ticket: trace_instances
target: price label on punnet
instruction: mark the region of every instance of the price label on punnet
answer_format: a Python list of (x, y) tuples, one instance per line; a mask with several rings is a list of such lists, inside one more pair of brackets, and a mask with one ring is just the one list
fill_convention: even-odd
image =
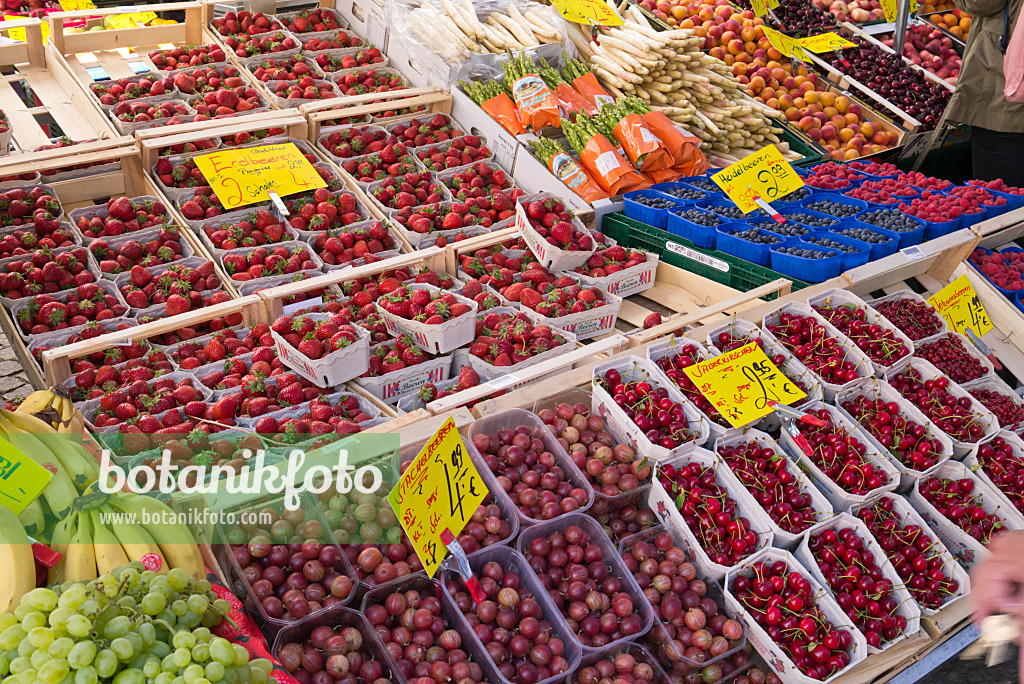
[(749, 213), (759, 208), (758, 199), (769, 203), (778, 200), (803, 186), (804, 182), (798, 173), (783, 157), (780, 151), (773, 144), (768, 146), (746, 157), (713, 175), (712, 179), (744, 213)]
[(429, 577), (433, 577), (446, 554), (445, 532), (455, 538), (462, 531), (489, 491), (470, 458), (453, 419), (450, 415), (444, 423), (426, 443), (388, 496), (390, 502), (415, 549)]
[(742, 427), (772, 412), (775, 403), (787, 405), (806, 397), (805, 393), (788, 378), (766, 355), (756, 343), (752, 342), (744, 346), (697, 363), (683, 370), (703, 394), (734, 427)]
[(971, 282), (965, 273), (927, 299), (943, 317), (951, 330), (965, 335), (969, 330), (979, 337), (983, 336), (994, 327)]
[(294, 143), (280, 143), (248, 148), (223, 150), (196, 157), (195, 162), (206, 178), (218, 199), (229, 210), (255, 203), (269, 201), (272, 192), (281, 197), (326, 186), (327, 184)]

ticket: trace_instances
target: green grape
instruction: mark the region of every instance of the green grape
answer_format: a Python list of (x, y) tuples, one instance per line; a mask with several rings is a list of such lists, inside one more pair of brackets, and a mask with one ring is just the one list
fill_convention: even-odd
[(125, 596), (121, 596), (117, 601), (117, 605), (121, 608), (127, 610), (134, 610), (137, 606), (137, 602), (135, 598), (131, 596), (127, 595)]
[(144, 646), (148, 647), (156, 643), (156, 639), (157, 635), (156, 628), (152, 623), (145, 622), (137, 627), (136, 632), (142, 640)]
[(210, 649), (208, 643), (198, 643), (191, 651), (193, 661), (200, 662), (204, 662), (210, 660)]
[(44, 612), (52, 611), (57, 605), (58, 597), (57, 593), (50, 589), (46, 588), (36, 588), (27, 593), (22, 599), (23, 604), (26, 601), (37, 610)]
[(209, 601), (205, 596), (199, 595), (192, 595), (187, 600), (187, 606), (191, 612), (201, 615), (205, 613), (209, 606)]
[(183, 674), (186, 684), (195, 684), (198, 679), (204, 676), (205, 672), (202, 666), (194, 663), (186, 667)]
[(182, 631), (175, 634), (172, 641), (175, 648), (179, 648), (191, 649), (196, 645), (197, 640), (194, 634), (190, 632), (186, 632)]
[(31, 632), (33, 629), (46, 626), (48, 622), (46, 616), (42, 612), (34, 611), (25, 616), (21, 621), (22, 626), (26, 631)]
[(148, 678), (155, 678), (161, 671), (161, 665), (159, 661), (155, 659), (151, 659), (145, 664), (142, 669), (144, 675)]
[(76, 643), (71, 639), (67, 637), (60, 637), (51, 644), (48, 649), (49, 655), (54, 658), (66, 658)]
[(225, 665), (231, 665), (235, 663), (236, 656), (232, 644), (227, 640), (219, 637), (213, 639), (210, 643), (210, 654), (213, 659)]
[(93, 598), (89, 598), (81, 604), (78, 610), (80, 614), (88, 616), (97, 614), (101, 609), (102, 607), (97, 599)]
[(244, 665), (248, 663), (249, 659), (249, 652), (240, 644), (230, 644), (234, 653), (234, 663), (237, 665)]
[(172, 655), (173, 661), (177, 668), (184, 668), (191, 663), (191, 654), (188, 648), (178, 647)]
[(154, 679), (153, 684), (171, 684), (174, 678), (174, 675), (168, 672), (160, 672)]
[(181, 676), (177, 676), (172, 682), (172, 684), (185, 684), (185, 679)]
[(213, 601), (213, 606), (216, 611), (223, 615), (228, 615), (231, 611), (231, 604), (227, 600), (218, 598)]
[(123, 637), (132, 631), (132, 621), (126, 616), (121, 615), (115, 617), (108, 621), (103, 630), (103, 636), (107, 639), (115, 639)]
[(101, 678), (111, 677), (116, 671), (118, 667), (118, 657), (109, 649), (102, 649), (97, 655), (94, 662), (97, 673)]
[[(102, 592), (107, 598), (112, 599), (116, 598), (118, 595), (118, 588), (115, 583), (115, 582), (112, 578), (109, 583), (105, 580), (102, 588)], [(104, 577), (110, 577), (109, 575)]]
[(120, 574), (120, 580), (123, 581), (127, 580), (127, 586), (134, 587), (139, 584), (139, 572), (134, 567), (126, 566)]
[(5, 653), (4, 655), (0, 655), (0, 677), (6, 676), (9, 672), (10, 661)]
[(124, 637), (131, 643), (136, 654), (140, 654), (145, 648), (145, 644), (140, 634), (136, 632), (131, 632)]
[(140, 604), (143, 613), (152, 616), (157, 614), (164, 610), (167, 604), (166, 598), (162, 594), (155, 592), (149, 592), (142, 600)]
[(66, 607), (58, 607), (49, 614), (48, 622), (51, 627), (57, 630), (66, 630), (67, 621), (72, 617), (77, 614), (74, 609)]
[(0, 613), (0, 632), (18, 623), (18, 619), (11, 613)]
[(196, 588), (197, 592), (202, 594), (207, 595), (211, 592), (212, 586), (210, 582), (206, 579), (200, 579), (196, 584)]
[(29, 658), (25, 657), (18, 657), (11, 661), (10, 666), (11, 673), (18, 674), (34, 668)]
[(157, 641), (146, 648), (146, 652), (154, 655), (159, 658), (163, 658), (171, 653), (171, 646), (163, 641)]
[(22, 657), (30, 657), (37, 649), (26, 639), (18, 646), (17, 651), (18, 655)]
[(215, 627), (222, 622), (222, 616), (212, 610), (209, 610), (203, 614), (200, 623), (202, 627), (209, 628)]
[(112, 684), (146, 684), (145, 677), (141, 670), (135, 669), (127, 669), (118, 673), (113, 679)]
[(197, 642), (203, 643), (207, 643), (211, 639), (212, 635), (211, 631), (207, 628), (203, 627), (199, 627), (192, 631), (192, 633), (195, 638)]
[(180, 618), (188, 613), (188, 607), (186, 602), (182, 600), (178, 600), (173, 602), (171, 606), (171, 610), (175, 616)]
[(76, 584), (62, 592), (58, 599), (58, 606), (73, 609), (78, 609), (87, 598), (87, 591), (84, 585), (80, 584)]
[(224, 684), (239, 684), (239, 676), (234, 668), (230, 668), (226, 670), (225, 675), (223, 680)]
[(44, 664), (52, 659), (47, 650), (39, 649), (32, 653), (29, 657), (33, 667), (38, 669)]
[(98, 675), (96, 669), (91, 665), (87, 667), (79, 670), (75, 674), (74, 684), (98, 684)]
[(205, 677), (211, 682), (219, 682), (224, 678), (226, 670), (225, 666), (219, 662), (214, 661), (206, 665), (205, 670)]
[(44, 627), (37, 627), (30, 630), (27, 637), (28, 642), (37, 648), (44, 649), (48, 648), (51, 643), (55, 640), (55, 635), (52, 629)]
[(78, 670), (83, 669), (91, 665), (97, 654), (97, 647), (94, 641), (81, 641), (73, 647), (67, 657), (67, 659), (72, 668)]
[(68, 663), (62, 659), (51, 659), (38, 669), (37, 677), (40, 684), (60, 684), (65, 677), (69, 674), (70, 670)]
[(36, 611), (23, 597), (21, 603), (15, 608), (14, 613), (15, 617), (20, 621), (27, 615)]
[(193, 580), (192, 576), (186, 571), (180, 568), (172, 568), (166, 576), (168, 584), (176, 591), (181, 592), (188, 588), (192, 584)]
[(111, 641), (109, 648), (112, 653), (122, 662), (130, 661), (135, 656), (135, 648), (131, 641), (126, 638), (118, 638)]
[(27, 632), (23, 629), (21, 625), (13, 625), (0, 632), (0, 649), (9, 650), (17, 648), (27, 635)]
[(35, 668), (31, 668), (18, 675), (19, 684), (37, 684), (37, 671)]
[(266, 658), (256, 658), (249, 662), (250, 668), (262, 670), (265, 674), (269, 675), (273, 670), (273, 665), (272, 661)]
[(92, 621), (82, 615), (75, 615), (68, 619), (65, 628), (69, 635), (79, 638), (83, 638), (88, 635), (92, 628)]
[(198, 626), (200, 622), (201, 618), (199, 615), (190, 612), (179, 618), (178, 624), (183, 627), (190, 630)]
[(177, 616), (168, 607), (155, 616), (157, 620), (161, 620), (167, 623), (172, 626), (176, 625), (177, 620)]
[(266, 674), (261, 670), (251, 670), (251, 679), (250, 681), (254, 684), (267, 684), (271, 681), (270, 676)]

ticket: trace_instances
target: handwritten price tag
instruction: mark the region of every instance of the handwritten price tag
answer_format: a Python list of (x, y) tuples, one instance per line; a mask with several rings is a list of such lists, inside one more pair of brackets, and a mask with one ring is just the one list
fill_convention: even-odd
[(782, 156), (780, 151), (773, 145), (768, 146), (713, 175), (712, 179), (744, 213), (749, 213), (758, 208), (754, 198), (760, 198), (768, 202), (773, 202), (791, 193), (804, 185), (802, 178)]
[(980, 338), (994, 327), (971, 282), (965, 274), (950, 283), (928, 299), (929, 303), (945, 318), (950, 329), (964, 335), (969, 328)]
[(825, 33), (817, 35), (811, 36), (799, 40), (800, 45), (806, 50), (819, 54), (852, 47), (856, 47), (854, 43), (835, 33)]
[[(898, 6), (898, 0), (880, 0), (885, 16), (887, 22), (895, 22), (897, 18)], [(910, 0), (909, 12), (912, 13), (918, 11), (918, 5), (917, 0)]]
[(0, 504), (17, 514), (21, 513), (27, 505), (37, 498), (48, 485), (54, 473), (30, 458), (6, 440), (0, 438)]
[(553, 0), (553, 4), (566, 20), (581, 24), (605, 26), (618, 26), (624, 23), (622, 17), (604, 0)]
[(787, 405), (807, 395), (779, 370), (758, 345), (752, 342), (744, 346), (685, 368), (685, 373), (705, 396), (734, 427), (742, 427), (772, 412), (771, 402), (776, 402)]
[(141, 12), (113, 16), (110, 20), (108, 28), (119, 29), (137, 28), (141, 25), (145, 25), (157, 18), (157, 15), (153, 12)]
[(764, 16), (769, 10), (778, 7), (779, 3), (779, 0), (751, 0), (751, 5), (756, 17)]
[[(20, 42), (27, 42), (27, 31), (23, 28), (8, 29), (8, 37), (12, 40)], [(50, 33), (48, 22), (44, 21), (41, 25), (42, 37), (43, 42), (47, 41)], [(13, 21), (26, 19), (24, 17), (13, 15), (3, 15), (3, 21)], [(0, 30), (3, 30), (3, 23), (0, 23)]]
[(788, 36), (768, 26), (762, 26), (763, 30), (771, 45), (784, 55), (803, 61), (810, 61), (810, 57), (806, 52), (801, 44), (799, 39)]
[(446, 555), (446, 547), (441, 541), (441, 533), (447, 529), (456, 538), (489, 492), (471, 460), (453, 419), (450, 415), (421, 450), (389, 495), (389, 500), (423, 564), (428, 576), (432, 577)]
[(270, 199), (270, 191), (283, 196), (326, 186), (326, 182), (293, 143), (281, 143), (249, 148), (224, 150), (196, 157), (195, 162), (208, 180), (217, 197), (228, 210)]

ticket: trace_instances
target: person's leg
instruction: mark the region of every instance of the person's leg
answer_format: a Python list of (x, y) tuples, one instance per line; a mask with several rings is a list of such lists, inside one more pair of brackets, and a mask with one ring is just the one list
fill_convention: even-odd
[(1024, 133), (1006, 133), (973, 127), (971, 135), (973, 174), (975, 178), (986, 181), (1001, 178), (1006, 184), (1017, 187), (1024, 187)]

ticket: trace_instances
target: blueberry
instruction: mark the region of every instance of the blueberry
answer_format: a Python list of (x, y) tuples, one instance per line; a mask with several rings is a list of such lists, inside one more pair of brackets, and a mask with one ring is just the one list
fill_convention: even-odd
[(836, 256), (836, 253), (831, 251), (822, 251), (797, 247), (785, 247), (778, 250), (778, 252), (787, 254), (803, 258), (816, 259), (822, 259)]
[(753, 228), (734, 232), (733, 235), (738, 238), (758, 244), (770, 245), (779, 243), (782, 239), (770, 235), (761, 233), (758, 229)]
[(858, 219), (866, 223), (897, 232), (907, 232), (919, 229), (921, 225), (915, 220), (899, 211), (892, 209), (879, 209), (862, 214)]
[(735, 206), (723, 206), (719, 207), (710, 207), (711, 211), (721, 216), (732, 219), (738, 220), (742, 220), (745, 216), (744, 212)]
[(632, 198), (632, 201), (651, 208), (662, 209), (676, 208), (677, 204), (667, 199), (660, 198), (643, 195), (639, 195)]
[(687, 184), (709, 192), (721, 192), (721, 189), (712, 180), (705, 178), (699, 178), (701, 179), (689, 180), (688, 179)]
[(688, 200), (699, 200), (707, 198), (707, 193), (702, 191), (689, 188), (682, 186), (673, 186), (658, 190), (663, 193), (679, 199)]
[(684, 211), (676, 212), (680, 217), (699, 225), (711, 227), (719, 225), (723, 222), (721, 218), (712, 213), (695, 208), (691, 208)]
[(838, 217), (848, 217), (853, 216), (861, 210), (857, 206), (843, 204), (825, 199), (808, 204), (806, 208), (822, 213)]
[(786, 202), (796, 202), (808, 198), (814, 193), (808, 186), (803, 186), (784, 197), (781, 201)]
[(890, 241), (892, 239), (866, 228), (848, 228), (838, 232), (838, 234), (872, 244), (882, 244)]
[(809, 238), (808, 242), (817, 246), (838, 250), (847, 253), (855, 252), (859, 250), (855, 247), (843, 244), (827, 238)]
[(826, 227), (837, 224), (839, 220), (830, 216), (822, 217), (816, 217), (803, 212), (792, 212), (784, 215), (785, 218), (807, 225), (821, 227)]

